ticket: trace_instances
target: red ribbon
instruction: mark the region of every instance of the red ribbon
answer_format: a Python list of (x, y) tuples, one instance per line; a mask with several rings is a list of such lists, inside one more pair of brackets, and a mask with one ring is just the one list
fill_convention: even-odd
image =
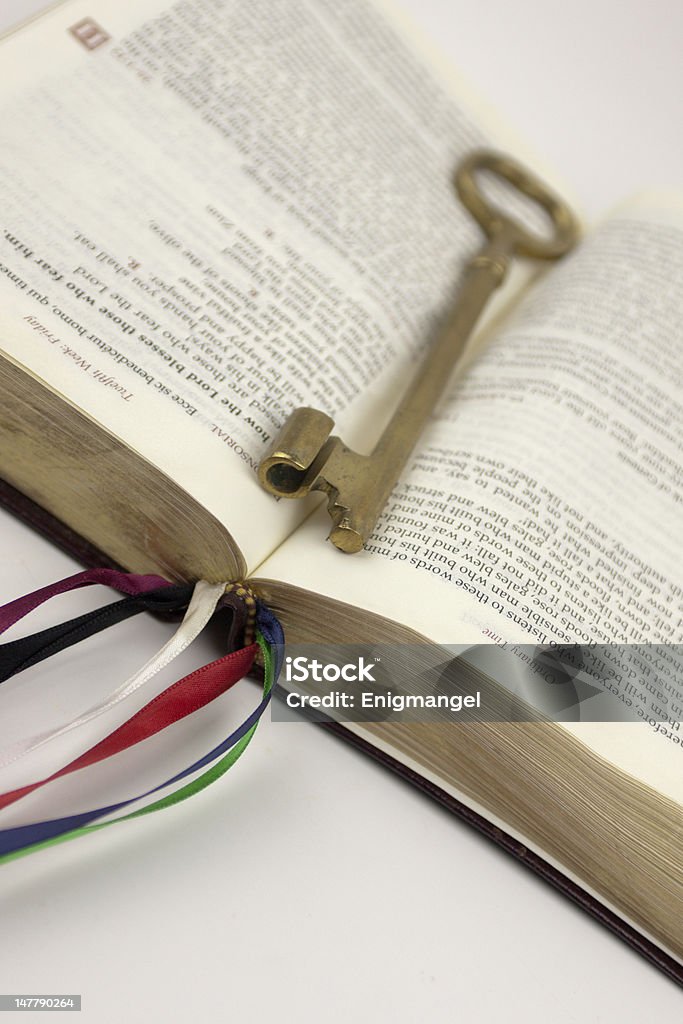
[(257, 643), (227, 655), (182, 678), (157, 696), (121, 726), (87, 751), (62, 768), (46, 778), (0, 795), (0, 810), (56, 779), (99, 762), (128, 748), (159, 732), (214, 700), (247, 674), (251, 668), (258, 648)]

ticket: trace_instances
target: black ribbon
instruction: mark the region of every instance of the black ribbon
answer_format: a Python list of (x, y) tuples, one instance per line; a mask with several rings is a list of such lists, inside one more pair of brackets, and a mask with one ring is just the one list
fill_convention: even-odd
[(142, 611), (148, 611), (160, 614), (168, 614), (186, 610), (194, 589), (193, 583), (164, 586), (144, 594), (130, 596), (57, 625), (20, 639), (0, 644), (0, 682), (85, 639)]

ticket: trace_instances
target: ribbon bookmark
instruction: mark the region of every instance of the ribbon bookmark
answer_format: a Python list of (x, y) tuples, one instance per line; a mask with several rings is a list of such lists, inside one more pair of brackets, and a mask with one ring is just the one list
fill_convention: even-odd
[[(257, 616), (257, 643), (261, 651), (264, 665), (264, 684), (261, 702), (245, 721), (220, 744), (203, 757), (176, 775), (145, 793), (116, 804), (60, 819), (38, 822), (34, 824), (0, 831), (0, 864), (53, 844), (81, 836), (119, 822), (154, 812), (178, 803), (201, 791), (224, 774), (238, 759), (247, 747), (270, 700), (280, 666), (284, 637), (278, 620), (264, 606), (260, 606)], [(97, 819), (114, 813), (173, 784), (208, 766), (209, 770), (173, 793), (142, 808), (106, 822), (94, 823)]]
[(169, 582), (158, 576), (130, 574), (110, 569), (89, 569), (71, 576), (19, 598), (0, 607), (0, 634), (43, 603), (55, 596), (95, 584), (105, 585), (131, 596), (139, 595), (164, 586), (170, 586)]
[[(87, 768), (136, 745), (200, 709), (225, 692), (249, 671), (259, 648), (264, 666), (263, 698), (253, 712), (224, 741), (176, 775), (141, 794), (113, 804), (61, 818), (0, 830), (0, 863), (49, 845), (178, 803), (211, 784), (232, 766), (247, 746), (268, 703), (281, 665), (284, 637), (278, 620), (261, 602), (257, 603), (257, 642), (202, 667), (161, 692), (119, 727), (50, 775), (0, 794), (0, 811), (59, 778)], [(99, 583), (111, 586), (130, 597), (24, 639), (0, 645), (0, 669), (4, 679), (52, 654), (147, 607), (176, 610), (187, 605), (186, 615), (176, 633), (146, 664), (102, 702), (59, 728), (27, 739), (7, 750), (0, 765), (7, 765), (104, 714), (144, 686), (195, 639), (211, 617), (227, 587), (200, 581), (189, 596), (189, 588), (171, 585), (155, 576), (140, 577), (106, 570), (89, 570), (0, 607), (0, 634), (47, 599), (78, 587)], [(161, 799), (117, 818), (110, 816), (207, 768), (203, 774)]]
[(87, 751), (47, 777), (14, 790), (0, 794), (0, 810), (57, 779), (100, 762), (125, 750), (154, 735), (214, 700), (250, 671), (258, 647), (253, 644), (209, 664), (178, 681), (161, 693), (121, 726)]
[(15, 743), (0, 755), (0, 768), (6, 767), (61, 736), (79, 729), (96, 718), (110, 711), (118, 704), (146, 685), (160, 670), (164, 668), (193, 642), (211, 618), (225, 589), (225, 584), (211, 584), (201, 580), (196, 585), (184, 618), (177, 631), (147, 663), (120, 686), (104, 701), (94, 706), (77, 718), (56, 728)]
[(43, 630), (30, 636), (0, 644), (0, 682), (79, 642), (144, 610), (165, 614), (185, 611), (192, 596), (193, 586), (188, 584), (180, 585), (166, 585), (145, 593), (130, 596), (101, 608), (95, 609), (69, 621)]

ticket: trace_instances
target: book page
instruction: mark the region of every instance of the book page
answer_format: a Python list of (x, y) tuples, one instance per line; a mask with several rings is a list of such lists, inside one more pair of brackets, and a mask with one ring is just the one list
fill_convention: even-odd
[(460, 156), (486, 139), (470, 109), (457, 105), (400, 33), (364, 0), (321, 0), (275, 5), (263, 0), (229, 4), (208, 0), (125, 3), (67, 3), (2, 42), (3, 92), (0, 137), (0, 185), (3, 196), (0, 236), (0, 337), (6, 352), (176, 480), (230, 529), (253, 566), (295, 529), (313, 505), (276, 502), (259, 488), (254, 475), (261, 454), (292, 407), (309, 404), (332, 414), (348, 442), (369, 444), (392, 404), (397, 388), (448, 307), (462, 261), (480, 244), (478, 229), (456, 200), (451, 178)]
[[(286, 581), (392, 618), (441, 643), (683, 643), (683, 545), (680, 538), (683, 507), (683, 203), (651, 199), (628, 205), (598, 227), (572, 256), (537, 285), (443, 403), (393, 495), (365, 551), (349, 559), (326, 545), (324, 515), (313, 516), (289, 543), (259, 570), (259, 575)], [(580, 724), (571, 727), (604, 756), (683, 802), (679, 706), (668, 726)]]

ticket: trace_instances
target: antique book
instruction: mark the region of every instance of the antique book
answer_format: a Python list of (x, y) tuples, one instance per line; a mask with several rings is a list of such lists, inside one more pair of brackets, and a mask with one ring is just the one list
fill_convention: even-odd
[[(454, 299), (459, 272), (481, 243), (480, 229), (457, 202), (452, 176), (460, 158), (479, 145), (518, 149), (396, 13), (365, 0), (232, 4), (215, 0), (65, 1), (0, 41), (4, 83), (0, 154), (2, 225), (0, 233), (0, 469), (7, 501), (60, 534), (63, 544), (136, 572), (156, 572), (170, 579), (245, 580), (281, 618), (289, 642), (454, 645), (650, 644), (672, 652), (683, 640), (682, 450), (683, 203), (677, 195), (654, 194), (629, 202), (591, 228), (574, 253), (550, 269), (519, 264), (478, 332), (363, 552), (347, 557), (323, 541), (329, 520), (316, 500), (275, 501), (256, 482), (257, 463), (292, 408), (308, 404), (329, 413), (347, 444), (368, 452)], [(345, 722), (335, 728), (415, 781), (575, 898), (679, 981), (683, 976), (683, 784), (679, 695), (667, 661), (651, 665), (644, 690), (620, 675), (614, 695), (638, 721)]]

